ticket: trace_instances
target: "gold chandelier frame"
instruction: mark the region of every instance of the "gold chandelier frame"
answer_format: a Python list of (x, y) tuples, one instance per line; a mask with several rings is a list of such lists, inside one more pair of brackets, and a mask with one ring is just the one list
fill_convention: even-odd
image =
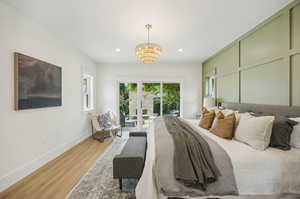
[(148, 42), (137, 45), (135, 50), (136, 52), (137, 57), (144, 63), (147, 64), (154, 63), (161, 54), (162, 53), (162, 49), (160, 46), (160, 45), (154, 43), (150, 43), (150, 29), (152, 29), (152, 25), (150, 24), (146, 24), (145, 26), (148, 32)]

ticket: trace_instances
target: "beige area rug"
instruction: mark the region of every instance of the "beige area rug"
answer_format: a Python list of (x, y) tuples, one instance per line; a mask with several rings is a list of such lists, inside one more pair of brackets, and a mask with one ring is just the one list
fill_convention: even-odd
[(137, 181), (132, 179), (123, 179), (123, 192), (120, 191), (119, 187), (119, 183), (117, 179), (113, 179), (113, 160), (114, 156), (120, 153), (126, 142), (128, 138), (122, 138), (116, 137), (113, 142), (106, 151), (101, 155), (95, 164), (74, 188), (65, 199), (131, 199), (135, 198), (134, 190), (137, 183)]

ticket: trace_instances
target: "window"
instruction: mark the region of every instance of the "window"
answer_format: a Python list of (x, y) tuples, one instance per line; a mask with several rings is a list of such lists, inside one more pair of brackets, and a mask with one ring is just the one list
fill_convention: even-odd
[(210, 82), (209, 79), (210, 81), (209, 77), (205, 77), (205, 97), (210, 95), (209, 90), (209, 84)]
[(215, 77), (210, 77), (209, 82), (209, 96), (214, 97), (215, 97)]
[(205, 96), (214, 97), (215, 97), (215, 77), (213, 76), (209, 77), (205, 77)]
[(94, 92), (93, 78), (92, 76), (84, 74), (83, 77), (83, 107), (85, 111), (93, 110), (94, 108), (94, 101), (93, 90)]

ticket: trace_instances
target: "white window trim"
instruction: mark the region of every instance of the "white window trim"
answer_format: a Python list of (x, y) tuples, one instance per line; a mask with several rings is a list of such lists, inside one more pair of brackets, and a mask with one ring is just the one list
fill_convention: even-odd
[[(82, 87), (82, 93), (83, 105), (83, 109), (85, 112), (89, 112), (94, 110), (94, 77), (90, 75), (86, 74), (83, 74), (82, 82), (83, 81), (86, 79), (87, 79), (87, 93), (86, 93), (85, 92), (83, 86)], [(87, 94), (89, 97), (88, 96), (89, 102), (90, 107), (86, 107), (86, 94)]]

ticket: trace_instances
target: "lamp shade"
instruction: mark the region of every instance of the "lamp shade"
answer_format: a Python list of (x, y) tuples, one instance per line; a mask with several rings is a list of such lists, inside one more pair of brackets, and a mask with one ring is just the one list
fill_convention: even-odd
[(210, 108), (216, 106), (216, 99), (212, 97), (205, 97), (204, 100), (203, 106), (207, 108)]

